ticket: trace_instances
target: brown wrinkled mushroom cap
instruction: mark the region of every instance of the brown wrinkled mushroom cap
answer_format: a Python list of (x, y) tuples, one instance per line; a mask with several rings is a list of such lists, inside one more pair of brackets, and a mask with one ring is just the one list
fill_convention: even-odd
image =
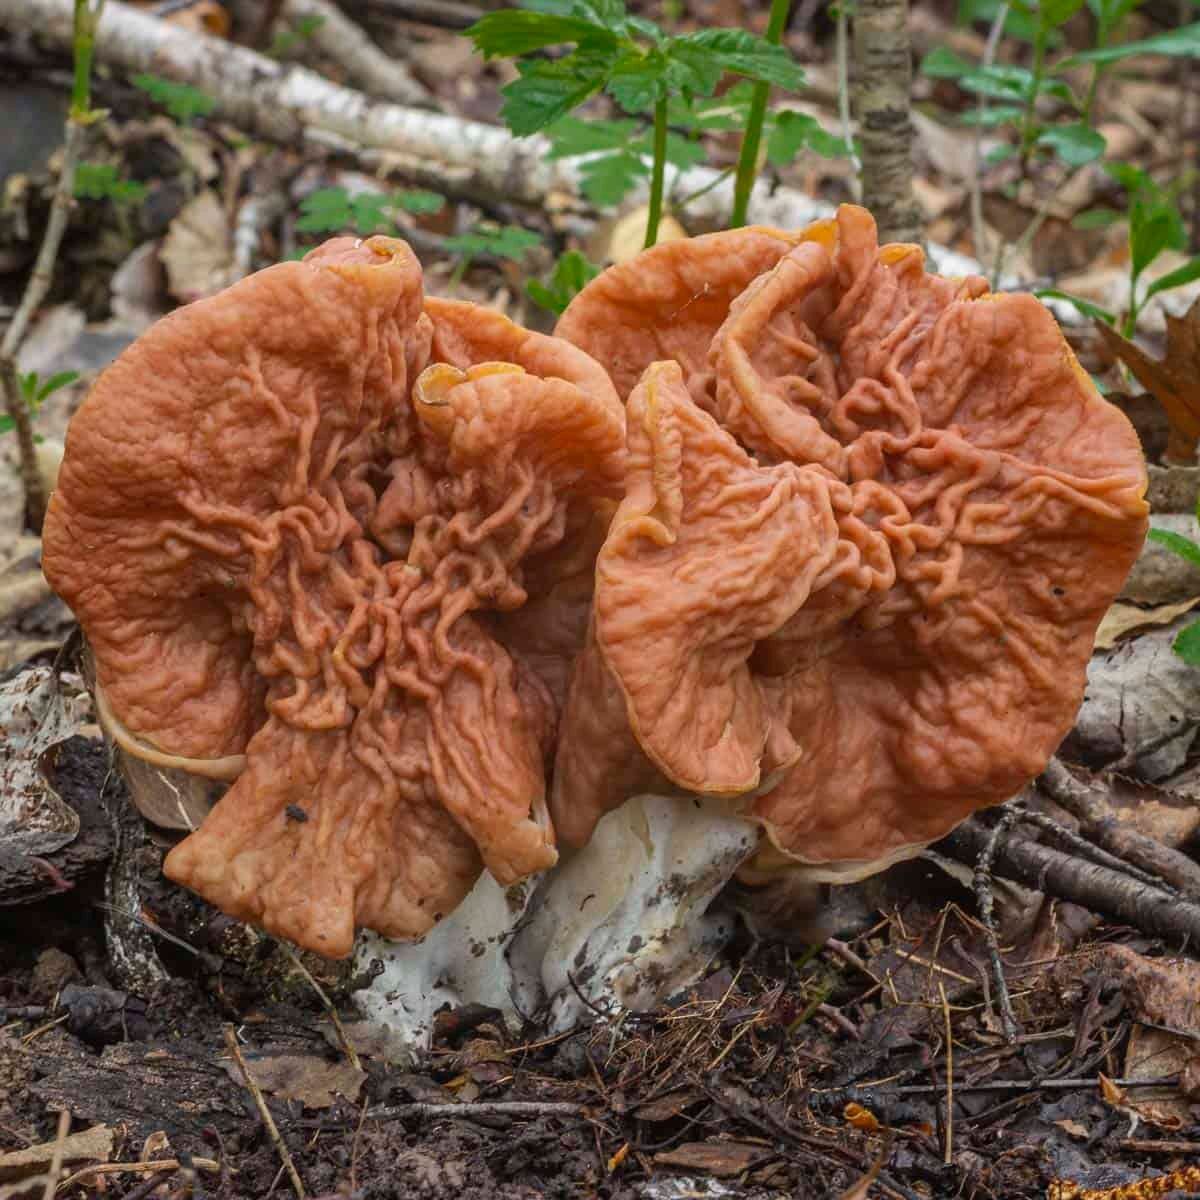
[[(611, 494), (619, 479), (623, 430), (619, 402), (596, 365), (566, 343), (529, 336), (483, 310), (424, 313), (419, 266), (403, 242), (376, 237), (362, 243), (336, 238), (300, 262), (273, 267), (158, 323), (102, 376), (70, 428), (66, 459), (45, 529), (45, 570), (91, 638), (103, 700), (130, 743), (198, 764), (245, 754), (245, 768), (202, 826), (169, 854), (166, 872), (225, 910), (329, 956), (348, 954), (357, 924), (396, 938), (420, 935), (459, 903), (485, 863), (503, 884), (553, 864), (557, 855), (544, 804), (544, 753), (556, 715), (548, 690), (492, 636), (488, 610), (516, 610), (526, 601), (520, 562), (529, 553), (551, 554), (563, 536), (569, 497)], [(491, 332), (485, 346), (466, 343), (456, 362), (429, 365), (431, 346), (471, 323)], [(507, 366), (487, 365), (507, 347), (519, 353)]]
[[(755, 506), (771, 472), (791, 463), (825, 491), (837, 532), (818, 571), (797, 591), (793, 607), (737, 655), (735, 673), (714, 678), (704, 672), (707, 650), (682, 631), (728, 612), (755, 611), (767, 596), (755, 572), (729, 572), (721, 587), (694, 587), (721, 557), (716, 529), (726, 510), (721, 501), (675, 512), (673, 585), (664, 572), (635, 623), (660, 622), (660, 650), (677, 658), (641, 671), (645, 655), (620, 657), (608, 626), (631, 624), (626, 598), (664, 554), (654, 536), (629, 537), (618, 516), (598, 568), (594, 649), (613, 681), (601, 687), (596, 663), (575, 677), (558, 762), (570, 771), (555, 787), (554, 817), (570, 840), (581, 840), (616, 797), (586, 785), (598, 730), (575, 733), (591, 687), (597, 713), (610, 712), (613, 687), (626, 699), (627, 721), (650, 761), (676, 786), (691, 791), (723, 790), (722, 770), (701, 778), (659, 752), (658, 739), (680, 746), (677, 712), (704, 712), (708, 697), (751, 680), (766, 716), (754, 723), (761, 773), (796, 743), (792, 763), (775, 786), (750, 785), (737, 805), (764, 825), (774, 845), (834, 879), (859, 873), (937, 838), (974, 809), (1004, 800), (1040, 771), (1070, 726), (1081, 700), (1095, 628), (1141, 546), (1146, 525), (1144, 461), (1131, 426), (1094, 391), (1046, 309), (1030, 296), (989, 296), (982, 282), (928, 276), (918, 247), (876, 245), (874, 224), (866, 211), (846, 206), (834, 222), (770, 240), (777, 258), (730, 298), (737, 249), (765, 231), (741, 231), (657, 248), (601, 276), (574, 300), (558, 330), (601, 356), (620, 333), (643, 324), (637, 337), (624, 340), (618, 382), (648, 371), (630, 402), (630, 496), (647, 472), (636, 446), (640, 392), (663, 374), (657, 347), (677, 346), (692, 398), (747, 448), (738, 481), (717, 492)], [(696, 476), (720, 479), (730, 458), (684, 436), (670, 451)], [(739, 725), (699, 727), (710, 763)], [(790, 535), (802, 546), (814, 537), (810, 509), (794, 511)], [(745, 553), (744, 516), (724, 553)], [(699, 296), (710, 302), (701, 319), (686, 318)], [(704, 289), (707, 260), (720, 286)], [(655, 690), (662, 677), (677, 681), (678, 691)]]

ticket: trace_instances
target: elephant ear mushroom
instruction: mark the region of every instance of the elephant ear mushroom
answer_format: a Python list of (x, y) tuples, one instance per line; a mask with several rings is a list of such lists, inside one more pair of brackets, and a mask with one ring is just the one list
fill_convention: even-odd
[[(628, 771), (615, 771), (614, 748), (634, 742), (674, 789), (715, 796), (738, 797), (764, 784), (763, 761), (777, 770), (790, 751), (772, 746), (772, 715), (748, 662), (757, 643), (780, 629), (802, 604), (834, 553), (838, 533), (824, 474), (788, 464), (761, 468), (689, 396), (676, 362), (653, 364), (629, 399), (626, 492), (597, 561), (592, 641), (577, 668), (560, 747), (555, 780), (555, 817), (568, 841), (583, 842), (599, 816), (629, 795)], [(786, 729), (775, 729), (775, 740), (791, 744)]]
[[(67, 457), (46, 528), (46, 573), (75, 610), (93, 645), (101, 695), (130, 745), (195, 770), (217, 761), (237, 779), (199, 828), (168, 855), (165, 871), (227, 912), (331, 957), (350, 953), (357, 925), (400, 939), (422, 935), (461, 901), (487, 862), (506, 881), (540, 869), (556, 860), (542, 792), (546, 706), (512, 686), (512, 661), (474, 611), (521, 606), (520, 561), (533, 545), (552, 548), (563, 527), (554, 486), (588, 488), (606, 461), (594, 437), (586, 470), (573, 457), (560, 475), (525, 448), (491, 456), (541, 392), (495, 377), (513, 396), (471, 416), (468, 437), (458, 415), (460, 388), (413, 384), (429, 358), (434, 323), (424, 311), (420, 270), (408, 246), (389, 239), (335, 239), (299, 262), (271, 268), (157, 323), (102, 377), (71, 427)], [(409, 490), (389, 517), (401, 555), (381, 553), (379, 480), (398, 453)], [(621, 413), (611, 390), (603, 409), (613, 454), (621, 454)], [(513, 768), (503, 790), (492, 787), (500, 767)], [(568, 381), (547, 384), (586, 403)]]

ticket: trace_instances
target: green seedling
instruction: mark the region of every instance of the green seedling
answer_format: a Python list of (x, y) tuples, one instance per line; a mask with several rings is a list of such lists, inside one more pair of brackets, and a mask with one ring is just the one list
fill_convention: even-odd
[(189, 125), (198, 117), (205, 117), (216, 108), (216, 101), (204, 92), (190, 85), (178, 83), (149, 73), (142, 73), (131, 78), (133, 85), (146, 93), (151, 99), (165, 108), (169, 115), (182, 124)]
[[(1148, 538), (1164, 546), (1177, 555), (1195, 566), (1200, 567), (1200, 546), (1189, 537), (1166, 530), (1151, 528), (1148, 533)], [(1172, 644), (1174, 652), (1190, 665), (1200, 666), (1200, 621), (1195, 621), (1186, 626), (1175, 638)], [(1200, 500), (1196, 509), (1197, 520), (1200, 520)]]
[(601, 268), (578, 251), (568, 250), (559, 257), (550, 276), (547, 281), (531, 280), (526, 285), (527, 294), (539, 306), (558, 315), (563, 313), (573, 298), (593, 279), (600, 273)]
[[(66, 371), (57, 373), (43, 381), (35, 371), (17, 375), (21, 400), (28, 410), (31, 416), (35, 416), (46, 399), (55, 392), (69, 385), (79, 378), (79, 373), (75, 371)], [(12, 416), (0, 413), (0, 434), (9, 432), (14, 428), (16, 423)], [(41, 442), (41, 438), (35, 436), (35, 441)]]
[(398, 231), (397, 218), (399, 214), (416, 215), (434, 213), (444, 206), (444, 198), (434, 193), (421, 190), (400, 190), (389, 194), (365, 192), (352, 195), (343, 187), (329, 187), (312, 192), (300, 202), (301, 215), (294, 225), (298, 232), (313, 233), (334, 233), (349, 229), (364, 237), (376, 233), (395, 235)]
[(147, 187), (139, 182), (120, 178), (116, 167), (112, 164), (82, 162), (77, 166), (74, 181), (74, 194), (78, 199), (109, 200), (118, 206), (128, 206), (141, 202), (147, 194)]

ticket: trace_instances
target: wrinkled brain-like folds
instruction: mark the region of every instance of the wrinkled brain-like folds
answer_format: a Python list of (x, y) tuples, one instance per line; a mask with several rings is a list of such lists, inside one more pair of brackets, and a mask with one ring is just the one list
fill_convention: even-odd
[[(1146, 522), (1143, 461), (1134, 432), (1079, 368), (1049, 313), (1032, 296), (988, 295), (983, 280), (929, 276), (917, 246), (878, 246), (870, 215), (850, 206), (796, 236), (754, 228), (667, 244), (600, 275), (570, 305), (556, 332), (613, 367), (614, 380), (629, 404), (627, 493), (598, 560), (593, 632), (567, 701), (552, 808), (564, 836), (579, 842), (615, 799), (597, 782), (604, 738), (635, 735), (651, 767), (686, 791), (735, 793), (779, 848), (840, 878), (936, 838), (976, 808), (1004, 800), (1041, 769), (1075, 718), (1095, 627), (1141, 546)], [(611, 697), (588, 709), (582, 691)]]
[(559, 711), (550, 666), (507, 642), (501, 618), (530, 601), (523, 561), (546, 590), (578, 570), (563, 537), (621, 491), (624, 430), (622, 408), (604, 371), (572, 345), (528, 332), (471, 305), (424, 301), (419, 264), (402, 242), (375, 237), (363, 243), (336, 238), (300, 262), (275, 266), (161, 321), (105, 372), (70, 427), (67, 455), (45, 530), (45, 573), (78, 614), (92, 645), (104, 710), (130, 742), (214, 775), (244, 761), (244, 769), (200, 829), (171, 851), (166, 871), (231, 913), (330, 956), (349, 953), (356, 924), (399, 938), (422, 934), (460, 901), (485, 864), (503, 884), (553, 864), (556, 854), (544, 798), (545, 765)]

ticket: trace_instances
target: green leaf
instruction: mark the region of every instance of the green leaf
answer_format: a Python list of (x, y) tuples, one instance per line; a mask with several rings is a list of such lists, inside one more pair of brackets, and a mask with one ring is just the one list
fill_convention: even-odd
[(391, 205), (407, 213), (415, 215), (430, 214), (438, 212), (444, 207), (445, 201), (444, 197), (431, 191), (419, 189), (397, 191), (391, 195)]
[(0, 434), (6, 433), (12, 431), (15, 427), (15, 422), (11, 417), (6, 414), (0, 414)]
[(1175, 638), (1173, 644), (1173, 650), (1182, 659), (1191, 665), (1200, 665), (1200, 622), (1195, 622), (1182, 630)]
[(1156, 54), (1177, 57), (1200, 57), (1200, 21), (1142, 40), (1080, 52), (1056, 63), (1055, 70), (1060, 71), (1085, 63), (1106, 65), (1142, 54)]
[(1056, 289), (1036, 289), (1034, 295), (1040, 298), (1049, 298), (1062, 300), (1071, 303), (1086, 316), (1100, 320), (1110, 325), (1115, 324), (1116, 319), (1115, 314), (1087, 300)]
[(846, 157), (850, 149), (841, 137), (829, 132), (812, 116), (788, 110), (778, 113), (767, 141), (767, 158), (774, 166), (782, 166), (791, 162), (802, 148), (807, 148), (826, 158)]
[(526, 290), (535, 303), (557, 314), (561, 314), (577, 293), (600, 273), (600, 267), (590, 261), (578, 251), (570, 250), (561, 255), (548, 282), (534, 280), (527, 283)]
[(1018, 106), (1008, 105), (991, 106), (985, 110), (973, 109), (960, 114), (959, 120), (961, 124), (969, 126), (992, 127), (1019, 120), (1024, 114), (1024, 109)]
[(540, 244), (542, 239), (537, 235), (516, 226), (498, 227), (478, 226), (467, 234), (445, 238), (444, 245), (448, 250), (465, 255), (487, 254), (497, 257), (519, 261), (530, 248)]
[(1040, 0), (1039, 10), (1047, 24), (1052, 28), (1057, 28), (1063, 25), (1083, 7), (1085, 0)]
[(640, 178), (647, 176), (650, 170), (642, 155), (627, 150), (599, 156), (584, 161), (580, 167), (580, 187), (583, 194), (591, 203), (601, 208), (617, 206), (634, 187)]
[(553, 15), (516, 9), (502, 9), (485, 15), (464, 32), (485, 59), (500, 57), (519, 57), (550, 46), (569, 44), (591, 47), (616, 47), (618, 38), (611, 30), (591, 21), (574, 16)]
[(1079, 214), (1071, 221), (1072, 227), (1081, 230), (1086, 230), (1106, 228), (1125, 219), (1125, 214), (1117, 210), (1105, 208), (1092, 208)]
[[(1025, 5), (1009, 4), (1002, 31), (1005, 36), (1032, 42), (1039, 31), (1039, 21)], [(983, 22), (990, 27), (998, 16), (1004, 0), (960, 0), (958, 18), (960, 24), (969, 25), (975, 22)], [(1051, 30), (1048, 34), (1043, 29), (1042, 34), (1051, 48), (1061, 43), (1061, 36)]]
[(505, 99), (500, 115), (512, 132), (521, 137), (538, 132), (567, 114), (581, 104), (604, 85), (611, 61), (601, 56), (575, 54), (553, 62), (539, 60), (518, 65), (521, 77), (501, 89)]
[(793, 91), (802, 88), (805, 74), (786, 48), (768, 42), (763, 38), (744, 30), (711, 28), (669, 39), (667, 45), (669, 55), (674, 56), (683, 48), (700, 50), (723, 70)]
[(1143, 215), (1136, 214), (1136, 209), (1131, 211), (1130, 262), (1132, 274), (1135, 279), (1153, 262), (1162, 251), (1172, 246), (1177, 240), (1178, 216), (1163, 206), (1156, 206)]
[(1001, 144), (990, 150), (985, 156), (985, 162), (989, 165), (1000, 163), (1015, 156), (1018, 152), (1015, 146), (1008, 144)]
[(928, 77), (956, 79), (976, 68), (976, 64), (969, 62), (946, 47), (937, 47), (926, 55), (920, 66), (920, 72)]
[[(665, 159), (668, 164), (682, 170), (686, 170), (702, 163), (707, 159), (707, 151), (704, 145), (699, 142), (687, 139), (669, 130), (667, 135)], [(644, 154), (653, 157), (653, 129), (647, 129), (639, 144)]]
[(142, 73), (131, 78), (133, 84), (167, 109), (168, 113), (180, 122), (187, 123), (196, 117), (208, 115), (216, 106), (216, 101), (205, 93), (187, 84), (181, 84), (152, 74)]
[(551, 161), (579, 155), (624, 148), (631, 138), (642, 129), (641, 123), (634, 120), (610, 120), (594, 119), (584, 120), (570, 115), (555, 122), (544, 131), (551, 143), (551, 149), (547, 156)]
[(1147, 538), (1164, 546), (1180, 557), (1195, 565), (1200, 566), (1200, 546), (1187, 537), (1171, 531), (1163, 529), (1151, 528), (1147, 534)]
[(647, 55), (634, 54), (627, 56), (614, 65), (606, 83), (605, 90), (625, 112), (633, 114), (643, 113), (654, 106), (667, 93), (669, 82), (668, 62), (661, 54)]
[(332, 187), (316, 190), (303, 198), (299, 205), (302, 215), (295, 223), (295, 229), (300, 232), (322, 233), (339, 231), (350, 226), (354, 219), (354, 213), (347, 190), (341, 187)]
[(1080, 167), (1104, 155), (1107, 145), (1104, 136), (1083, 123), (1050, 127), (1037, 138), (1037, 144), (1049, 147), (1069, 166)]
[(1160, 293), (1178, 287), (1183, 286), (1200, 278), (1200, 256), (1196, 256), (1180, 267), (1164, 275), (1155, 281), (1147, 288), (1143, 302)]
[(52, 394), (76, 381), (79, 377), (79, 371), (69, 370), (54, 374), (37, 388), (36, 393), (35, 404), (39, 405)]

